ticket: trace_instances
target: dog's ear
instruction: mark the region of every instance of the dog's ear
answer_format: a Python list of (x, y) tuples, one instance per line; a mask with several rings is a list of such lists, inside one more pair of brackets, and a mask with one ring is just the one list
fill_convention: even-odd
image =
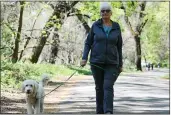
[(25, 89), (25, 86), (24, 81), (21, 86), (22, 87), (21, 91), (22, 90), (23, 93)]
[(38, 83), (35, 81), (33, 85), (33, 93), (34, 91), (35, 95), (38, 90)]

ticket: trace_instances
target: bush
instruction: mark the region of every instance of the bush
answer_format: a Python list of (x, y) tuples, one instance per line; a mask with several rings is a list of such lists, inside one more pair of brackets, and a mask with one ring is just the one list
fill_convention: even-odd
[(125, 72), (129, 72), (136, 71), (136, 67), (135, 64), (134, 64), (128, 60), (125, 60), (123, 64), (125, 65), (123, 65), (123, 69)]
[(38, 64), (34, 64), (27, 62), (28, 63), (18, 62), (14, 64), (10, 62), (6, 61), (2, 61), (1, 81), (2, 87), (3, 88), (7, 87), (14, 88), (20, 88), (22, 82), (27, 79), (33, 79), (38, 81), (42, 78), (40, 76), (44, 73), (46, 73), (50, 75), (51, 77), (54, 76), (70, 76), (74, 71), (78, 71), (78, 74), (84, 74), (89, 73), (89, 70), (83, 69), (73, 66), (55, 65), (47, 63)]

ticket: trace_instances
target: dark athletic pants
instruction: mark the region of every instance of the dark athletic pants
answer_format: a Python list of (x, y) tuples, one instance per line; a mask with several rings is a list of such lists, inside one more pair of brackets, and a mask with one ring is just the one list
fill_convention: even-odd
[[(91, 69), (94, 79), (95, 83), (96, 97), (96, 112), (97, 114), (101, 114), (109, 112), (113, 114), (113, 99), (114, 95), (113, 86), (118, 76), (118, 66), (116, 65), (103, 64), (91, 63)], [(100, 69), (103, 68), (104, 70)], [(93, 64), (95, 65), (92, 65)], [(98, 66), (100, 67), (97, 67)]]

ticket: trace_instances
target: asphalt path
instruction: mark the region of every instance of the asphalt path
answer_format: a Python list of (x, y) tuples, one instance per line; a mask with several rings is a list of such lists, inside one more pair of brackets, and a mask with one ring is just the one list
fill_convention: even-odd
[[(114, 107), (114, 113), (122, 114), (129, 113), (129, 114), (133, 113), (154, 114), (168, 114), (169, 112), (169, 79), (163, 79), (162, 76), (170, 74), (168, 69), (154, 69), (156, 70), (142, 72), (121, 74), (117, 80), (114, 86), (114, 101), (113, 99)], [(56, 106), (56, 112), (54, 111), (55, 113), (66, 114), (95, 114), (95, 89), (94, 82), (92, 76), (84, 76), (84, 78), (80, 80), (77, 80), (77, 82), (73, 84), (68, 82), (68, 87), (62, 92), (67, 92), (64, 94), (59, 96), (61, 97)]]
[[(127, 114), (125, 113), (131, 114), (135, 113), (140, 114), (169, 114), (169, 84), (170, 84), (169, 80), (161, 77), (169, 74), (169, 69), (156, 69), (156, 68), (152, 71), (137, 72), (135, 73), (132, 72), (128, 73), (122, 73), (117, 80), (114, 86), (114, 101), (113, 99), (114, 107), (114, 114)], [(95, 89), (93, 77), (91, 76), (73, 76), (67, 83), (45, 97), (44, 106), (44, 113), (51, 114), (95, 114)], [(18, 90), (8, 89), (6, 90), (1, 90), (1, 113), (26, 113), (26, 109), (25, 94)], [(47, 93), (65, 81), (66, 77), (57, 77), (57, 79), (52, 79), (48, 86), (45, 87), (45, 93)]]

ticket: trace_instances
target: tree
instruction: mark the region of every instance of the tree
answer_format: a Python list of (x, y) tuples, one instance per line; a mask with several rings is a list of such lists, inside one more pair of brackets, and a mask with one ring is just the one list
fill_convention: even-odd
[(145, 54), (148, 60), (146, 60), (157, 64), (159, 62), (164, 64), (169, 65), (169, 2), (154, 2), (156, 3), (149, 2), (148, 5), (146, 13), (148, 14), (148, 21), (145, 27), (144, 26), (144, 30), (141, 35), (142, 41), (143, 54)]
[(12, 62), (15, 63), (17, 62), (18, 58), (19, 45), (21, 33), (22, 25), (23, 14), (24, 8), (24, 4), (25, 2), (24, 1), (20, 1), (20, 10), (19, 23), (18, 22), (19, 26), (18, 24), (18, 30), (17, 35), (15, 41), (15, 45), (12, 56)]
[[(140, 39), (141, 39), (140, 37), (144, 27), (148, 20), (149, 19), (144, 20), (145, 14), (144, 12), (146, 7), (146, 1), (142, 1), (144, 2), (137, 2), (139, 3), (133, 2), (122, 2), (122, 4), (121, 8), (124, 10), (125, 14), (124, 18), (126, 23), (128, 26), (131, 32), (134, 37), (134, 38), (136, 45), (136, 52), (135, 57), (136, 61), (134, 62), (136, 62), (136, 66), (137, 70), (138, 70), (142, 71), (141, 62), (141, 56), (142, 58), (141, 51), (141, 44)], [(129, 19), (128, 15), (132, 14), (130, 15), (134, 14), (135, 15), (133, 19), (137, 21), (136, 23), (131, 23), (130, 19)], [(135, 8), (133, 13), (130, 13), (130, 8)]]
[(48, 37), (49, 37), (51, 28), (53, 28), (55, 25), (56, 32), (59, 29), (64, 22), (64, 20), (66, 17), (66, 15), (73, 7), (75, 5), (79, 2), (77, 1), (69, 2), (63, 1), (58, 2), (54, 7), (52, 4), (52, 6), (54, 9), (54, 11), (52, 15), (47, 22), (45, 27), (43, 29), (42, 34), (40, 38), (42, 38), (39, 41), (37, 46), (35, 46), (32, 57), (31, 57), (30, 61), (33, 63), (37, 63), (39, 57), (46, 42)]

